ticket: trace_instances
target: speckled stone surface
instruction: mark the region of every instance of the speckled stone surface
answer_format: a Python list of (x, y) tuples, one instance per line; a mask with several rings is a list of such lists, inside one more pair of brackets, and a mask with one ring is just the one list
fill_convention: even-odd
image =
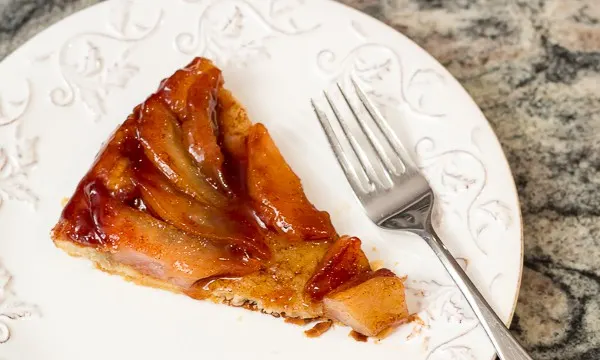
[[(600, 360), (600, 3), (596, 0), (339, 0), (389, 24), (413, 39), (446, 66), (468, 90), (485, 113), (501, 141), (514, 173), (522, 203), (525, 238), (525, 268), (520, 298), (512, 328), (536, 359), (577, 360)], [(41, 30), (71, 13), (99, 0), (0, 0), (0, 59)]]

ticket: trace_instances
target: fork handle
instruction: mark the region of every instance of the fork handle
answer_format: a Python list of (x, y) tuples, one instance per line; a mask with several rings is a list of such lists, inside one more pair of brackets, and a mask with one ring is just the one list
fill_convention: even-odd
[(468, 302), (494, 346), (498, 355), (501, 360), (533, 360), (513, 336), (488, 303), (437, 235), (431, 226), (427, 232), (418, 233), (428, 244), (437, 256)]

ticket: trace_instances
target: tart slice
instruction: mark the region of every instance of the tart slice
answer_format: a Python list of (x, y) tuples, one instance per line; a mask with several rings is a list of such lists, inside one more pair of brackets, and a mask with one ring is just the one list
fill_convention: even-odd
[(107, 143), (69, 201), (52, 233), (54, 244), (71, 255), (88, 258), (101, 270), (121, 276), (136, 283), (186, 294), (192, 297), (252, 308), (277, 316), (305, 319), (329, 319), (346, 324), (364, 335), (375, 336), (408, 318), (402, 281), (389, 270), (372, 270), (357, 238), (337, 235), (328, 214), (315, 208), (304, 193), (301, 182), (282, 156), (264, 125), (251, 123), (244, 109), (224, 86), (221, 72), (209, 59), (197, 58), (162, 83), (158, 91), (137, 107)]

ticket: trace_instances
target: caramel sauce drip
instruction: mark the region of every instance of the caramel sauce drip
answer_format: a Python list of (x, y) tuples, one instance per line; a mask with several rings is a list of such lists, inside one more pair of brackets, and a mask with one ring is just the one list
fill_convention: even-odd
[(305, 331), (305, 335), (310, 338), (314, 338), (319, 337), (329, 330), (332, 326), (334, 322), (330, 320), (318, 323), (311, 329)]
[(355, 341), (360, 342), (367, 342), (368, 338), (368, 337), (353, 330), (349, 333), (349, 336), (353, 338)]

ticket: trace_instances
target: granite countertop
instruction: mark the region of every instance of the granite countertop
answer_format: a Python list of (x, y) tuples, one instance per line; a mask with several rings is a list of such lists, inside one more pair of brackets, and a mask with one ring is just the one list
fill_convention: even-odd
[[(340, 0), (383, 21), (409, 36), (433, 55), (452, 72), (473, 96), (493, 126), (505, 150), (517, 183), (523, 211), (525, 242), (525, 266), (521, 292), (512, 330), (531, 352), (535, 359), (598, 360), (600, 355), (600, 152), (593, 148), (600, 143), (600, 10), (596, 0)], [(95, 0), (0, 0), (0, 59), (41, 30), (71, 13), (99, 1)]]

